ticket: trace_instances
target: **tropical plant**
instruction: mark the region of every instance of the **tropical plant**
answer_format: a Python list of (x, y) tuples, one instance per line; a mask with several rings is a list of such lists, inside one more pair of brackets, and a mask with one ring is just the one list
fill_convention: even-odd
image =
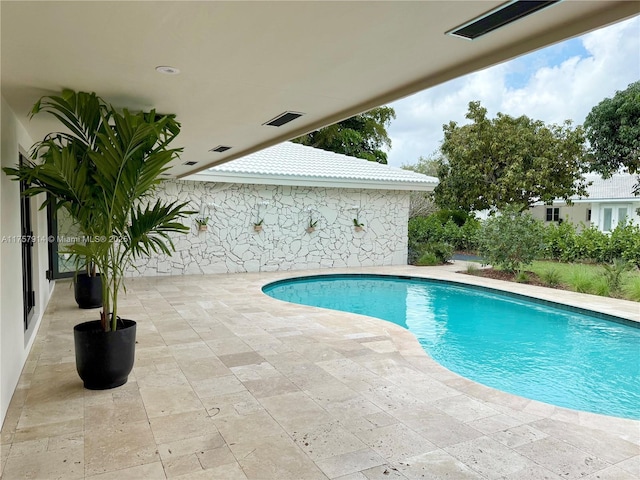
[(354, 227), (360, 228), (364, 227), (364, 223), (360, 223), (359, 219), (355, 218), (353, 220)]
[(318, 220), (313, 220), (310, 216), (308, 226), (307, 228), (311, 228), (312, 229), (316, 227), (318, 223)]
[(621, 287), (624, 274), (632, 268), (630, 263), (620, 258), (615, 258), (611, 264), (604, 264), (603, 267), (602, 277), (605, 281), (612, 293), (617, 293)]
[(254, 224), (253, 223), (254, 227), (259, 227), (263, 225), (264, 219), (258, 219)]
[(488, 218), (483, 225), (479, 243), (479, 254), (486, 262), (509, 272), (520, 272), (523, 267), (532, 263), (541, 254), (543, 247), (543, 231), (544, 227), (540, 221), (534, 218), (528, 213), (522, 213), (518, 204), (504, 209), (500, 215)]
[(194, 219), (196, 223), (199, 227), (202, 226), (206, 226), (209, 220), (209, 217), (198, 217)]
[(186, 210), (186, 203), (168, 202), (152, 198), (155, 187), (161, 182), (160, 175), (169, 168), (169, 163), (178, 156), (180, 149), (169, 149), (169, 145), (180, 131), (180, 125), (172, 115), (159, 115), (155, 111), (132, 113), (126, 109), (118, 110), (93, 93), (64, 90), (60, 96), (44, 96), (34, 105), (31, 115), (47, 112), (59, 120), (69, 131), (50, 133), (33, 147), (31, 160), (16, 168), (4, 168), (5, 173), (29, 185), (23, 195), (32, 196), (42, 193), (48, 194), (42, 207), (51, 204), (54, 209), (65, 208), (87, 237), (85, 243), (76, 243), (69, 248), (71, 253), (87, 258), (97, 266), (102, 278), (102, 308), (100, 318), (103, 331), (116, 331), (118, 324), (118, 294), (123, 287), (124, 274), (136, 259), (159, 253), (170, 254), (175, 249), (169, 234), (188, 232), (188, 227), (178, 221), (193, 212)]

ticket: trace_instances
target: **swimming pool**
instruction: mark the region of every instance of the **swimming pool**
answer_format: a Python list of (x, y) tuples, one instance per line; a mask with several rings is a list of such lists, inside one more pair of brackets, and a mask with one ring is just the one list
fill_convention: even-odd
[(478, 287), (425, 279), (375, 275), (322, 275), (274, 282), (262, 288), (265, 294), (289, 302), (357, 313), (380, 318), (397, 324), (412, 332), (432, 358), (445, 367), (463, 376), (488, 386), (528, 398), (568, 408), (640, 420), (640, 328), (627, 321), (572, 308)]

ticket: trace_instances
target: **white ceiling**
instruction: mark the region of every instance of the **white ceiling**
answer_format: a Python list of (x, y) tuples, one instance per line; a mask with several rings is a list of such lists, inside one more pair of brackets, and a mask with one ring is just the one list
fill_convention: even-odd
[[(247, 154), (465, 74), (640, 13), (640, 2), (565, 0), (474, 41), (449, 36), (444, 33), (505, 2), (497, 1), (319, 1), (313, 2), (113, 1), (1, 1), (0, 6), (1, 28), (1, 93), (35, 141), (59, 127), (43, 114), (29, 121), (26, 116), (39, 96), (57, 93), (63, 88), (96, 92), (115, 106), (175, 113), (183, 128), (175, 144), (185, 150), (171, 173), (179, 177)], [(304, 116), (280, 128), (262, 125), (284, 111), (304, 112)], [(180, 68), (178, 76), (161, 75), (154, 69), (161, 64)], [(234, 147), (225, 153), (208, 152), (218, 144)], [(181, 164), (187, 161), (199, 162), (190, 168)]]

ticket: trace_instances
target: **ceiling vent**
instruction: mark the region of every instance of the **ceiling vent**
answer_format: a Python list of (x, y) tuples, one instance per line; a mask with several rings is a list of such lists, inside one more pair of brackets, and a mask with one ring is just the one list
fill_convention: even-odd
[(547, 7), (559, 2), (561, 0), (547, 1), (535, 1), (517, 0), (509, 2), (470, 21), (450, 31), (446, 32), (447, 34), (471, 40), (473, 40), (513, 22)]
[(209, 150), (210, 152), (214, 152), (221, 153), (231, 149), (233, 147), (227, 146), (219, 145)]
[(292, 121), (304, 115), (303, 113), (293, 112), (288, 111), (283, 113), (263, 124), (264, 125), (274, 126), (279, 127)]
[(183, 165), (192, 166), (197, 164), (199, 162), (195, 161), (186, 161), (188, 162), (184, 162)]

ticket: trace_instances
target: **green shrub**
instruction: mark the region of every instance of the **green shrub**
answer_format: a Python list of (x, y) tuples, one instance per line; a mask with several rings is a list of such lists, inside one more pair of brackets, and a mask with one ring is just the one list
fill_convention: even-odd
[(453, 254), (453, 248), (449, 245), (443, 242), (432, 242), (422, 245), (417, 257), (415, 264), (420, 266), (441, 264), (446, 263), (450, 260)]
[(478, 266), (474, 263), (468, 263), (466, 267), (466, 273), (472, 275), (478, 275), (480, 272), (480, 270)]
[(624, 223), (618, 225), (611, 233), (610, 239), (612, 258), (621, 258), (634, 265), (640, 267), (640, 226), (628, 223)]
[(515, 277), (515, 281), (518, 283), (528, 283), (530, 279), (528, 274), (524, 271), (520, 271), (516, 273)]
[(609, 234), (600, 231), (594, 226), (584, 229), (578, 234), (575, 226), (567, 221), (560, 224), (552, 223), (545, 228), (544, 235), (544, 257), (550, 259), (566, 262), (587, 261), (593, 261), (599, 263), (610, 263), (616, 258), (621, 258), (635, 265), (640, 267), (640, 226), (632, 224), (621, 223)]
[(473, 216), (472, 218), (468, 218), (464, 225), (461, 226), (458, 231), (458, 237), (457, 242), (455, 245), (457, 249), (468, 251), (475, 251), (478, 247), (479, 236), (481, 231), (481, 222)]
[(433, 252), (424, 252), (416, 262), (415, 264), (419, 266), (433, 266), (438, 265), (442, 262), (439, 262), (436, 256)]
[(614, 257), (611, 251), (610, 244), (610, 236), (598, 230), (594, 225), (585, 229), (577, 236), (576, 241), (575, 253), (572, 256), (572, 261), (587, 260), (591, 260), (600, 263), (611, 261)]
[(453, 247), (447, 243), (441, 242), (430, 242), (420, 246), (420, 250), (417, 252), (415, 265), (438, 265), (449, 261), (453, 255)]
[(622, 287), (622, 291), (625, 298), (631, 300), (635, 301), (640, 302), (640, 276), (634, 276), (629, 278), (624, 283)]
[[(481, 226), (479, 221), (463, 212), (464, 218), (460, 213), (445, 211), (445, 213), (437, 212), (426, 217), (415, 217), (410, 219), (408, 225), (408, 253), (409, 263), (415, 263), (428, 243), (446, 243), (450, 245), (456, 250), (476, 250), (478, 235)], [(456, 222), (462, 218), (467, 220), (460, 227)]]
[(547, 286), (552, 287), (557, 287), (560, 283), (560, 273), (556, 268), (552, 268), (542, 271), (539, 276), (542, 282)]
[(469, 213), (461, 210), (454, 210), (442, 209), (435, 213), (435, 215), (443, 225), (450, 221), (452, 221), (457, 227), (461, 227), (468, 221), (469, 217)]
[(576, 260), (575, 256), (576, 230), (574, 225), (568, 222), (564, 222), (560, 224), (553, 222), (544, 228), (544, 238), (543, 236), (544, 247), (543, 254), (545, 258), (567, 262)]
[(493, 266), (511, 272), (521, 271), (524, 266), (528, 265), (541, 255), (544, 244), (543, 239), (544, 228), (542, 222), (533, 218), (529, 213), (521, 213), (514, 206), (504, 210), (501, 215), (490, 218), (485, 221), (481, 232), (479, 244), (479, 252), (483, 259)]
[(593, 290), (594, 282), (594, 278), (586, 269), (582, 268), (575, 268), (570, 271), (567, 278), (567, 281), (571, 289), (577, 292), (582, 293), (589, 293)]
[(596, 295), (607, 297), (611, 296), (612, 293), (610, 285), (605, 277), (600, 276), (593, 279), (591, 289), (588, 293), (592, 293)]

